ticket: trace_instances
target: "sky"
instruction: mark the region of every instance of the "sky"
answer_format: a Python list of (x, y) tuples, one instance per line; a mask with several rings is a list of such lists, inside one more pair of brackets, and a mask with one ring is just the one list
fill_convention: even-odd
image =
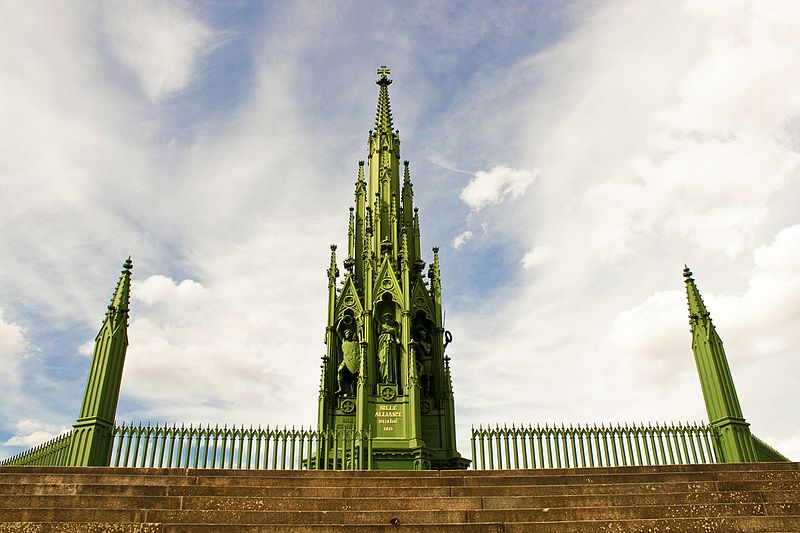
[(479, 2), (131, 2), (0, 1), (0, 310), (0, 457), (6, 457), (67, 431), (78, 415), (94, 340), (126, 256), (135, 262), (128, 347), (117, 421), (293, 425), (315, 424), (327, 301), (326, 276), (331, 242), (344, 246), (358, 160), (364, 159), (377, 102), (376, 67), (390, 66), (392, 112), (410, 165), (425, 250), (439, 244), (447, 327), (454, 335), (450, 345), (460, 452), (469, 457), (469, 427), (483, 424), (624, 423), (707, 420), (691, 347), (682, 269), (689, 265), (724, 343), (743, 411), (755, 434), (794, 460), (800, 460), (800, 412), (796, 386), (800, 368), (800, 28), (800, 3), (789, 0), (667, 1), (648, 0)]

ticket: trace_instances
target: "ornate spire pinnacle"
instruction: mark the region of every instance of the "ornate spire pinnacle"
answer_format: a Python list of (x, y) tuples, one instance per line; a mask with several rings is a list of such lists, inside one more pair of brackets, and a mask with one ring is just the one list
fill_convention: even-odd
[(358, 173), (357, 184), (365, 184), (364, 171), (364, 161), (362, 160), (358, 162)]
[(438, 257), (439, 247), (435, 245), (432, 249), (433, 253), (433, 261), (429, 267), (428, 277), (431, 281), (431, 291), (435, 294), (439, 295), (441, 288), (440, 276), (439, 255)]
[(107, 316), (113, 319), (124, 316), (127, 319), (129, 309), (131, 273), (133, 266), (132, 260), (129, 255), (123, 265), (122, 271), (114, 293), (108, 307)]
[(375, 128), (378, 133), (384, 131), (391, 134), (393, 127), (388, 91), (388, 87), (393, 81), (387, 77), (391, 72), (386, 66), (382, 66), (377, 70), (377, 74), (381, 77), (375, 82), (380, 86)]
[(406, 233), (402, 231), (401, 242), (401, 265), (403, 269), (409, 269), (409, 254), (408, 241)]
[(683, 272), (684, 280), (686, 284), (687, 299), (689, 308), (689, 315), (692, 320), (711, 318), (707, 310), (693, 278), (691, 270), (685, 264)]
[(403, 165), (404, 163), (404, 186), (406, 186), (411, 187), (412, 185), (410, 178), (409, 164), (409, 160), (404, 160)]
[(337, 266), (336, 257), (336, 251), (337, 247), (335, 244), (331, 244), (330, 247), (331, 251), (331, 255), (330, 266), (327, 272), (329, 280), (329, 286), (335, 285), (335, 281), (339, 274), (339, 270)]

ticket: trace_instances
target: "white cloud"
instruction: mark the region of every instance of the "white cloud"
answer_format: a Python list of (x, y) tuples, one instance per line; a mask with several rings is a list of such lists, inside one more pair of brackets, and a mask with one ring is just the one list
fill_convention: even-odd
[(12, 397), (17, 397), (23, 377), (23, 369), (22, 364), (25, 353), (25, 329), (16, 323), (4, 321), (2, 308), (0, 308), (0, 366), (3, 370), (3, 378), (0, 382), (0, 393), (9, 404)]
[(3, 318), (4, 311), (0, 307), (0, 358), (3, 362), (2, 366), (6, 369), (13, 359), (20, 355), (24, 346), (24, 329), (19, 325), (12, 322), (6, 322)]
[(524, 270), (526, 270), (543, 265), (550, 259), (552, 252), (550, 246), (542, 245), (534, 248), (525, 254), (522, 258), (520, 262)]
[(54, 427), (39, 420), (25, 419), (20, 419), (14, 425), (14, 434), (5, 441), (2, 445), (8, 447), (33, 447), (41, 444), (53, 438), (66, 432), (68, 429), (64, 427)]
[(463, 245), (474, 237), (473, 231), (469, 230), (465, 230), (465, 231), (456, 236), (452, 241), (451, 246), (456, 249), (460, 249)]
[(147, 97), (153, 102), (157, 102), (182, 90), (191, 83), (196, 72), (199, 59), (213, 48), (215, 32), (191, 13), (190, 4), (179, 2), (161, 2), (153, 0), (142, 0), (134, 3), (113, 2), (104, 4), (104, 15), (105, 30), (112, 45), (112, 49), (120, 62), (134, 73)]
[(191, 310), (203, 304), (208, 296), (206, 289), (199, 283), (190, 279), (185, 279), (178, 283), (163, 275), (153, 275), (138, 284), (132, 294), (133, 298), (149, 305), (163, 304), (170, 314), (180, 314)]
[(478, 171), (462, 191), (459, 197), (474, 211), (478, 211), (484, 207), (499, 204), (509, 197), (514, 199), (522, 195), (539, 173), (538, 169), (531, 170), (514, 169), (504, 165), (494, 167), (488, 171)]

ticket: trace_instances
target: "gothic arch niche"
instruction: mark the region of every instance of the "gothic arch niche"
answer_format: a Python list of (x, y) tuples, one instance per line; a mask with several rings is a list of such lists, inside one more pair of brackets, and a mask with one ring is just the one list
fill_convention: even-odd
[(399, 318), (400, 314), (400, 307), (393, 299), (391, 293), (385, 292), (376, 306), (375, 329), (377, 340), (377, 383), (400, 385), (399, 373), (402, 348)]

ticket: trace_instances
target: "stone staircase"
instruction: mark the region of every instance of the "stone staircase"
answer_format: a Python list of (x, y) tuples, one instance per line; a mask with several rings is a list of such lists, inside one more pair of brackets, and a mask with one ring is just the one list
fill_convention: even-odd
[(800, 463), (761, 463), (747, 464), (574, 469), (423, 472), (383, 471), (330, 472), (37, 467), (0, 467), (0, 532), (74, 532), (93, 531), (181, 533), (196, 532), (316, 532), (320, 531), (467, 532), (714, 532), (800, 532)]

